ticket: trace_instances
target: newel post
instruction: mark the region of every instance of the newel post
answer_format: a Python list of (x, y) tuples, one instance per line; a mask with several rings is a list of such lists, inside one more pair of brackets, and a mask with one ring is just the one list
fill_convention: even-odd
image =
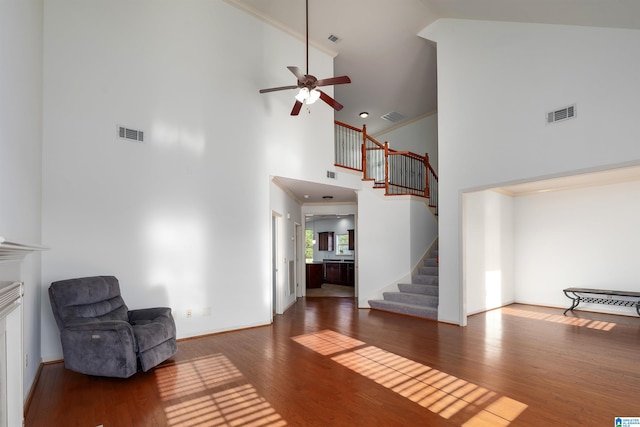
[(429, 180), (429, 172), (430, 174), (429, 167), (429, 157), (428, 153), (426, 153), (424, 158), (425, 172), (425, 197), (428, 198), (430, 197)]
[(384, 157), (385, 163), (384, 161), (385, 173), (385, 195), (389, 195), (389, 165), (388, 160), (389, 152), (388, 143), (389, 142), (385, 141), (384, 146)]
[(363, 139), (361, 147), (362, 168), (363, 170), (363, 180), (367, 180), (368, 178), (367, 166), (366, 149), (366, 142), (367, 138), (366, 131), (366, 124), (363, 124), (363, 129), (362, 133)]

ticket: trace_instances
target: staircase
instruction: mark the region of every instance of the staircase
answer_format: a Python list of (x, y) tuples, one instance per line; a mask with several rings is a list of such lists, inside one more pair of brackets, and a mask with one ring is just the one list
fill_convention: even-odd
[(369, 300), (369, 305), (375, 309), (402, 314), (417, 317), (437, 320), (438, 295), (439, 283), (438, 250), (436, 243), (436, 248), (431, 251), (428, 256), (423, 262), (423, 266), (418, 268), (417, 274), (412, 277), (412, 283), (408, 284), (398, 283), (399, 292), (383, 292), (383, 300)]
[[(407, 151), (397, 151), (390, 148), (388, 142), (381, 143), (366, 133), (366, 125), (361, 129), (335, 120), (335, 137), (334, 142), (335, 166), (363, 173), (363, 181), (373, 181), (373, 188), (384, 189), (385, 196), (411, 195), (424, 198), (434, 216), (438, 218), (438, 178), (436, 172), (430, 163), (428, 153), (423, 156)], [(368, 300), (371, 308), (417, 317), (437, 320), (438, 295), (439, 283), (437, 241), (435, 246), (409, 284), (398, 284), (398, 292), (383, 292), (383, 300)]]

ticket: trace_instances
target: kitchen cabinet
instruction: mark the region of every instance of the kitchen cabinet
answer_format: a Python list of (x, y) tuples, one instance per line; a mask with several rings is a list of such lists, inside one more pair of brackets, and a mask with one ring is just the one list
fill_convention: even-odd
[(351, 230), (348, 230), (348, 249), (351, 251), (355, 250), (355, 234), (353, 229), (349, 229)]
[(328, 283), (350, 286), (354, 286), (355, 281), (354, 266), (354, 262), (326, 261), (324, 264), (324, 281)]
[(341, 277), (340, 272), (341, 263), (337, 262), (325, 262), (325, 282), (335, 284), (339, 284), (341, 281)]
[(350, 286), (354, 286), (355, 280), (355, 270), (354, 263), (347, 263), (346, 266), (346, 284)]
[(307, 263), (306, 266), (306, 288), (320, 288), (324, 282), (323, 271), (323, 263)]
[(334, 232), (318, 232), (318, 251), (334, 251)]

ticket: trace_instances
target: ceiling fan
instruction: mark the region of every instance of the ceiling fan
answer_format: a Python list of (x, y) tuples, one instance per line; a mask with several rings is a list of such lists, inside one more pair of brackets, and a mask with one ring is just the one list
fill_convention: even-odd
[(263, 93), (292, 89), (300, 89), (299, 93), (295, 96), (296, 101), (291, 112), (292, 117), (298, 115), (304, 103), (311, 104), (320, 99), (339, 112), (344, 106), (321, 90), (316, 88), (323, 86), (346, 84), (352, 82), (348, 76), (343, 76), (324, 79), (318, 79), (314, 76), (309, 74), (309, 41), (308, 22), (309, 18), (308, 7), (308, 0), (306, 1), (306, 74), (303, 74), (299, 68), (295, 66), (286, 67), (294, 74), (297, 79), (297, 84), (294, 85), (262, 89), (258, 92)]

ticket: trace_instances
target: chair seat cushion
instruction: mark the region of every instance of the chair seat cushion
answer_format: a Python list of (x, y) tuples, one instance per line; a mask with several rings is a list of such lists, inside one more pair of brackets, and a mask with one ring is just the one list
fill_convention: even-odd
[(169, 318), (163, 317), (159, 317), (151, 320), (138, 320), (132, 323), (136, 340), (137, 340), (138, 352), (142, 353), (170, 339), (175, 339), (175, 331)]

